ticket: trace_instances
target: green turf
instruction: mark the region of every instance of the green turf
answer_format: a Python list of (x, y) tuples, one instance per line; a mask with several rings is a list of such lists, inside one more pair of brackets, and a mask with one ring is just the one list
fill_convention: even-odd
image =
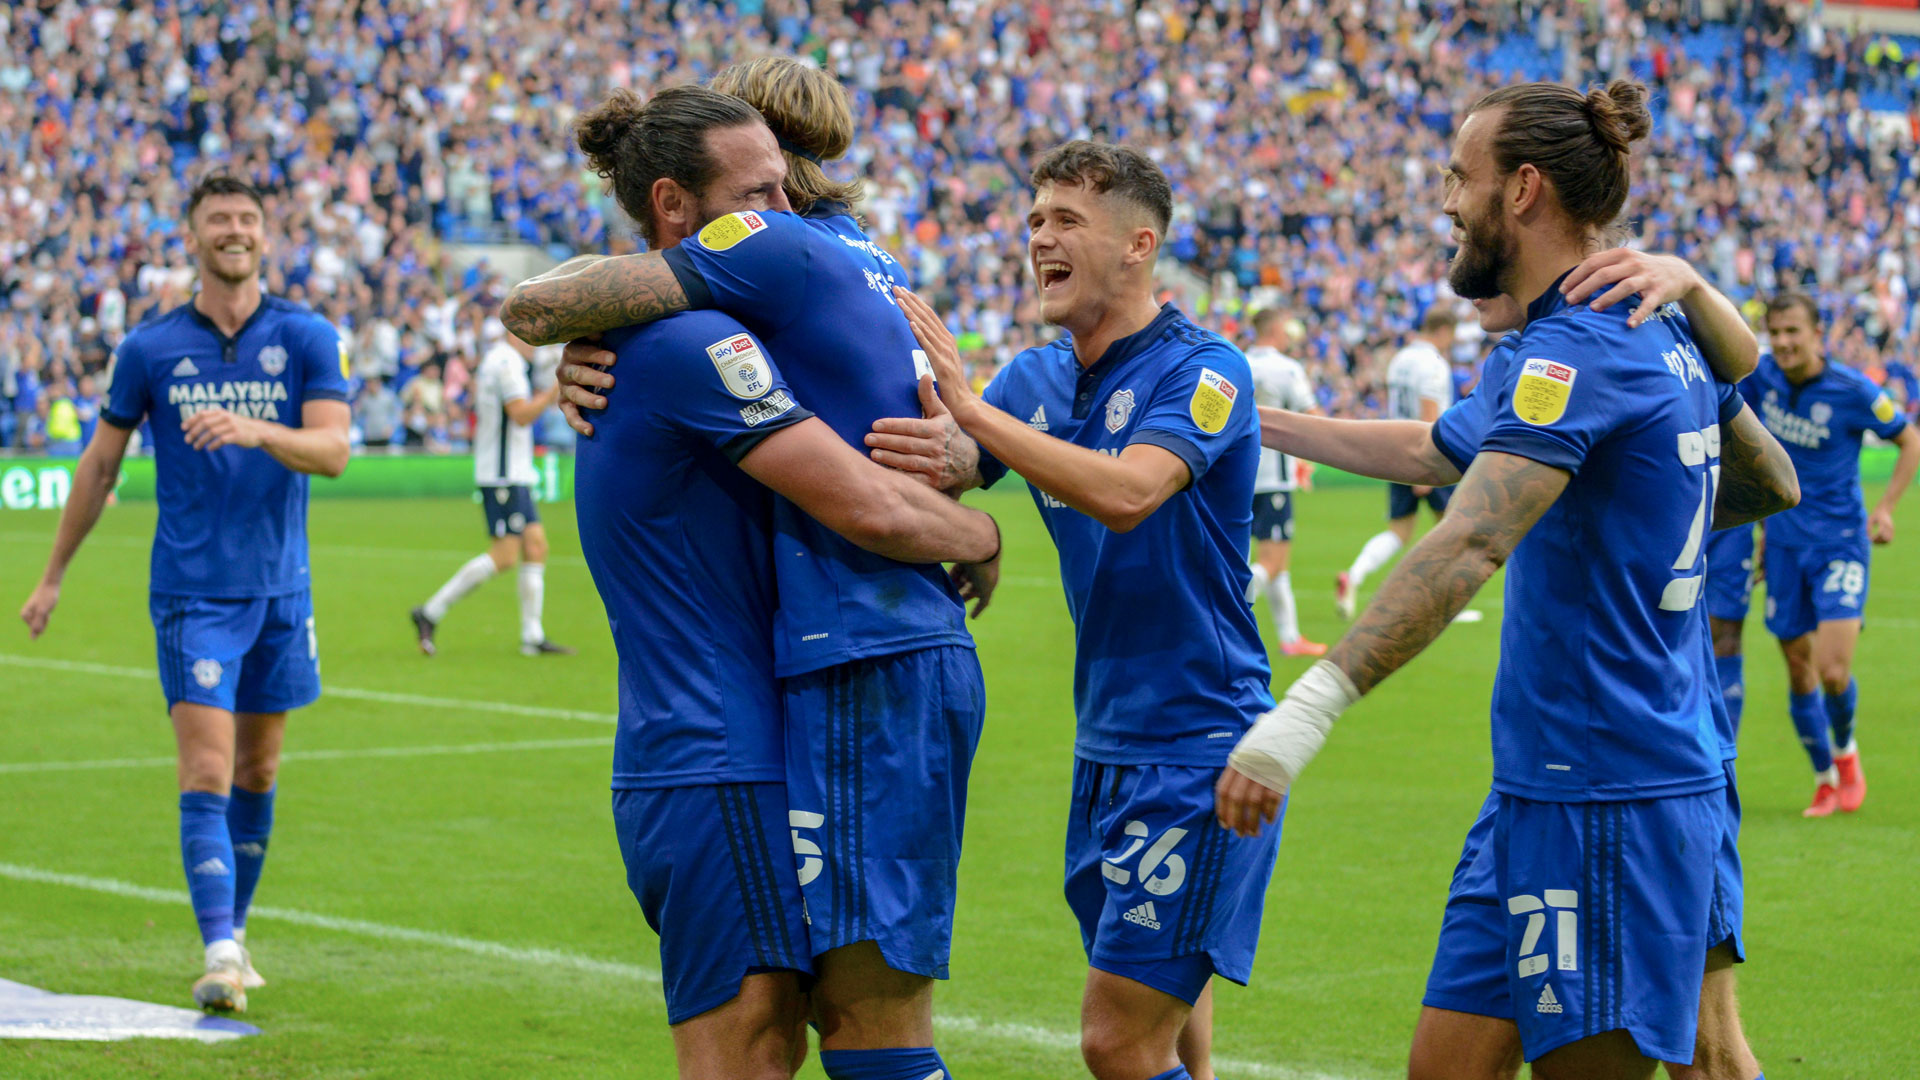
[[(247, 1014), (267, 1035), (213, 1047), (157, 1041), (99, 1044), (0, 1041), (0, 1076), (671, 1077), (673, 1061), (658, 988), (643, 978), (656, 949), (626, 888), (609, 824), (606, 749), (580, 746), (468, 754), (288, 761), (261, 905), (487, 942), (524, 951), (485, 956), (440, 944), (387, 940), (260, 915), (252, 930), (258, 964), (270, 980)], [(1486, 706), (1497, 647), (1498, 592), (1486, 594), (1487, 622), (1460, 626), (1351, 713), (1293, 799), (1252, 989), (1220, 993), (1217, 1054), (1264, 1068), (1223, 1068), (1222, 1076), (1385, 1078), (1400, 1073), (1459, 840), (1487, 788)], [(1839, 820), (1802, 821), (1810, 778), (1785, 714), (1782, 668), (1757, 619), (1749, 630), (1751, 698), (1742, 767), (1752, 960), (1741, 976), (1746, 1023), (1770, 1078), (1920, 1076), (1920, 1051), (1907, 1032), (1920, 991), (1912, 931), (1920, 739), (1908, 719), (1920, 696), (1913, 654), (1920, 514), (1908, 509), (1903, 542), (1875, 561), (1872, 631), (1861, 640), (1862, 738), (1870, 753), (1873, 796), (1865, 812)], [(1008, 548), (1003, 589), (978, 629), (991, 709), (974, 776), (951, 982), (939, 990), (943, 1052), (961, 1080), (1080, 1076), (1073, 1040), (1084, 959), (1058, 889), (1071, 759), (1071, 635), (1049, 545), (1024, 495), (986, 494), (978, 502), (1002, 516)], [(604, 713), (613, 710), (613, 653), (565, 505), (547, 508), (556, 557), (547, 580), (549, 634), (582, 650), (578, 659), (520, 658), (510, 579), (493, 582), (454, 611), (433, 661), (414, 652), (405, 613), (481, 545), (480, 514), (468, 501), (319, 501), (311, 511), (318, 631), (329, 686)], [(0, 875), (0, 976), (59, 991), (183, 1003), (200, 951), (184, 905), (20, 879)], [(90, 771), (0, 772), (0, 863), (181, 892), (170, 767), (135, 765)], [(0, 662), (0, 763), (170, 757), (171, 739), (153, 679)], [(0, 658), (53, 658), (138, 669), (154, 664), (144, 585), (152, 505), (112, 508), (75, 566), (48, 637), (30, 645), (19, 628), (0, 634)], [(605, 724), (333, 696), (296, 716), (289, 750), (425, 747), (611, 737)], [(1333, 638), (1329, 582), (1378, 522), (1381, 492), (1365, 486), (1302, 496), (1294, 574), (1308, 635)], [(44, 557), (55, 516), (13, 511), (0, 518), (0, 601), (23, 601)], [(569, 967), (536, 949), (612, 963)], [(1305, 662), (1280, 661), (1283, 686)]]

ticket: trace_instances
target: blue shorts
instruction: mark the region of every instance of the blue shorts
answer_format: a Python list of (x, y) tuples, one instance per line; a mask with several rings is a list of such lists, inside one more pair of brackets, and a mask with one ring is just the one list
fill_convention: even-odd
[(897, 971), (947, 979), (968, 778), (985, 717), (984, 683), (975, 651), (965, 646), (939, 646), (886, 656), (859, 660), (792, 677), (783, 683), (787, 723), (788, 796), (792, 807), (792, 841), (804, 894), (812, 955), (864, 941), (876, 942), (886, 963)]
[(1492, 793), (1469, 833), (1451, 887), (1423, 1005), (1516, 1021), (1526, 1061), (1609, 1030), (1627, 1030), (1643, 1054), (1661, 1061), (1692, 1063), (1705, 956), (1710, 947), (1718, 861), (1699, 856), (1718, 849), (1726, 830), (1726, 794), (1717, 791), (1662, 799), (1600, 803), (1547, 803)]
[(539, 523), (540, 519), (530, 487), (523, 485), (507, 486), (483, 486), (478, 489), (486, 520), (489, 535), (496, 539), (511, 535), (522, 535), (527, 524)]
[(1743, 938), (1744, 892), (1743, 870), (1737, 844), (1741, 820), (1741, 806), (1737, 788), (1734, 761), (1728, 760), (1722, 763), (1726, 779), (1722, 809), (1722, 832), (1715, 859), (1715, 887), (1709, 918), (1708, 942), (1710, 947), (1729, 944), (1736, 962), (1744, 962), (1746, 957)]
[(1215, 767), (1102, 764), (1076, 758), (1066, 844), (1065, 896), (1080, 926), (1090, 966), (1130, 978), (1193, 1004), (1213, 973), (1245, 986), (1250, 978), (1266, 893), (1276, 859), (1284, 812), (1256, 838), (1241, 838), (1218, 826), (1214, 816), (1214, 787), (1221, 770)]
[(157, 593), (150, 594), (150, 612), (155, 629), (160, 680), (169, 711), (176, 703), (185, 702), (236, 712), (277, 713), (308, 705), (320, 696), (319, 662), (310, 591), (277, 596), (245, 599), (217, 599)]
[(1291, 541), (1293, 534), (1293, 517), (1292, 492), (1286, 491), (1256, 493), (1254, 497), (1252, 535), (1256, 541)]
[(784, 970), (811, 973), (801, 898), (787, 841), (788, 807), (784, 784), (746, 783), (613, 791), (613, 818), (629, 885), (650, 927), (659, 935), (663, 985), (670, 1025), (685, 1021), (733, 1000), (747, 974)]
[(1765, 552), (1764, 571), (1767, 588), (1766, 625), (1769, 632), (1782, 641), (1791, 641), (1815, 630), (1819, 623), (1863, 618), (1869, 585), (1870, 545), (1863, 541), (1806, 548), (1783, 547), (1769, 543)]
[(1750, 609), (1753, 581), (1754, 532), (1751, 524), (1711, 533), (1706, 546), (1707, 565), (1705, 587), (1707, 612), (1712, 618), (1730, 622), (1744, 623)]
[(1389, 520), (1395, 520), (1415, 515), (1423, 500), (1436, 515), (1445, 512), (1455, 486), (1435, 487), (1424, 497), (1414, 495), (1411, 485), (1389, 484)]

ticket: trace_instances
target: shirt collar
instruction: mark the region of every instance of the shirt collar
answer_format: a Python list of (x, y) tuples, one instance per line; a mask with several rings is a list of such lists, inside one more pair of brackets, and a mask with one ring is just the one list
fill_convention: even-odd
[(1529, 304), (1527, 310), (1527, 320), (1529, 324), (1565, 309), (1571, 306), (1561, 292), (1560, 285), (1572, 272), (1571, 268), (1558, 277), (1548, 289)]
[(260, 303), (239, 330), (232, 338), (228, 338), (213, 321), (199, 309), (195, 300), (190, 300), (186, 306), (190, 317), (215, 336), (224, 345), (230, 345), (238, 341), (255, 322), (268, 310), (269, 298), (263, 295)]
[(822, 199), (812, 204), (802, 216), (811, 219), (826, 219), (845, 216), (852, 217), (852, 209), (848, 204), (834, 200)]
[[(1172, 302), (1162, 304), (1154, 320), (1141, 330), (1112, 342), (1100, 358), (1080, 372), (1082, 382), (1097, 382), (1107, 372), (1144, 352), (1173, 322), (1186, 320), (1184, 315)], [(1077, 355), (1069, 351), (1070, 360), (1078, 367)]]

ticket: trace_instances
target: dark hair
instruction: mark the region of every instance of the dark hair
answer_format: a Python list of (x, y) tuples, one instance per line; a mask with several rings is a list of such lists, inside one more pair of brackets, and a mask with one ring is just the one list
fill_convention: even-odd
[(190, 222), (195, 211), (203, 201), (210, 197), (234, 195), (245, 197), (252, 200), (264, 215), (264, 205), (262, 197), (255, 188), (230, 174), (216, 173), (204, 177), (195, 185), (190, 194), (186, 209), (187, 218)]
[(1811, 296), (1803, 292), (1788, 290), (1769, 297), (1766, 302), (1766, 314), (1768, 318), (1794, 308), (1798, 308), (1806, 312), (1811, 328), (1818, 329), (1821, 324), (1821, 319), (1817, 304)]
[(709, 131), (763, 123), (760, 114), (740, 99), (691, 84), (660, 90), (644, 103), (630, 90), (617, 89), (602, 103), (579, 116), (574, 123), (575, 139), (595, 173), (607, 180), (619, 205), (633, 220), (650, 247), (656, 243), (650, 191), (662, 177), (672, 180), (698, 198), (718, 176), (719, 167), (706, 147), (706, 135)]
[(1045, 184), (1085, 186), (1095, 193), (1114, 195), (1148, 212), (1158, 233), (1163, 237), (1170, 223), (1172, 208), (1172, 194), (1169, 181), (1158, 165), (1139, 151), (1127, 146), (1074, 139), (1044, 154), (1032, 169), (1031, 182), (1036, 189)]
[(1537, 82), (1505, 87), (1483, 96), (1467, 114), (1504, 107), (1499, 131), (1492, 137), (1491, 154), (1502, 175), (1510, 174), (1524, 164), (1531, 164), (1551, 183), (1565, 212), (1580, 226), (1606, 227), (1620, 215), (1630, 189), (1629, 151), (1632, 143), (1648, 136), (1652, 125), (1645, 86), (1629, 80), (1616, 80), (1603, 89), (1596, 88), (1585, 94), (1560, 84)]

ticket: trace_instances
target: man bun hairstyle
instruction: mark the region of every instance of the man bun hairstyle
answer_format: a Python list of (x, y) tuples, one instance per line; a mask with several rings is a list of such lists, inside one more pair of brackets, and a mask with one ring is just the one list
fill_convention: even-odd
[(189, 196), (186, 209), (187, 219), (191, 221), (193, 214), (200, 204), (208, 198), (217, 196), (238, 195), (252, 200), (264, 216), (264, 203), (261, 194), (253, 186), (230, 174), (222, 172), (215, 172), (203, 177), (196, 183)]
[(1084, 140), (1074, 140), (1053, 149), (1041, 157), (1032, 170), (1031, 183), (1036, 190), (1043, 185), (1084, 186), (1097, 194), (1112, 195), (1137, 207), (1147, 213), (1157, 234), (1163, 240), (1170, 224), (1172, 209), (1171, 185), (1161, 168), (1143, 153), (1128, 146)]
[(788, 57), (764, 56), (725, 67), (708, 83), (710, 89), (739, 98), (758, 110), (778, 141), (789, 166), (784, 188), (795, 212), (804, 213), (818, 202), (837, 202), (852, 207), (863, 193), (860, 183), (835, 181), (826, 175), (821, 163), (842, 158), (852, 146), (856, 126), (847, 90), (829, 72)]
[(720, 168), (706, 147), (707, 132), (762, 123), (760, 115), (743, 100), (692, 84), (663, 89), (644, 102), (630, 90), (616, 89), (605, 101), (577, 117), (573, 134), (592, 171), (606, 180), (620, 207), (633, 219), (647, 245), (657, 246), (650, 194), (658, 179), (669, 178), (698, 199), (718, 177)]
[(1650, 133), (1652, 124), (1644, 85), (1628, 80), (1618, 80), (1584, 94), (1560, 84), (1537, 82), (1504, 87), (1485, 95), (1470, 109), (1468, 115), (1494, 109), (1505, 110), (1490, 145), (1492, 156), (1502, 175), (1509, 175), (1525, 164), (1532, 164), (1552, 185), (1564, 210), (1579, 226), (1604, 228), (1616, 220), (1625, 204), (1631, 184), (1630, 148)]

